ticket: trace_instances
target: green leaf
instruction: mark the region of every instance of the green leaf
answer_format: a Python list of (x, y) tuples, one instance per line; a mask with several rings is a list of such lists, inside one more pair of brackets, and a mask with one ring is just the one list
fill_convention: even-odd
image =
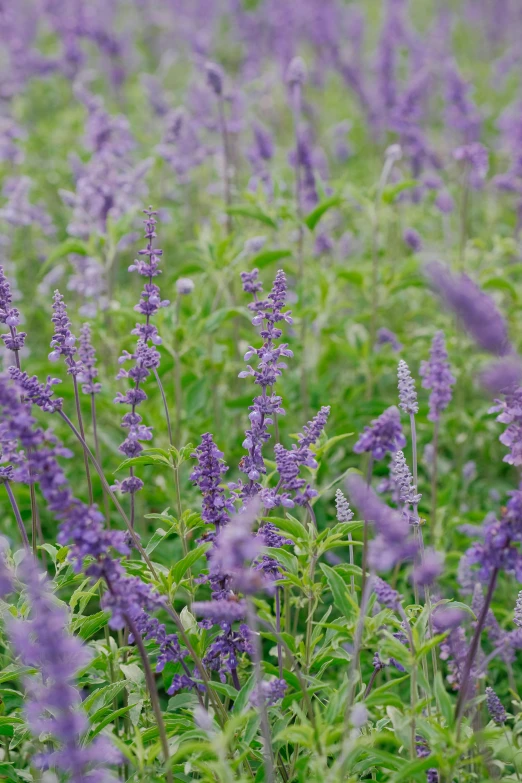
[(118, 682), (107, 685), (97, 689), (92, 693), (83, 701), (82, 706), (88, 713), (92, 710), (97, 711), (103, 707), (108, 706), (119, 694), (125, 687), (125, 683), (123, 680)]
[(141, 465), (162, 464), (172, 469), (172, 463), (164, 456), (156, 454), (142, 454), (139, 456), (124, 460), (116, 469), (114, 472), (117, 472), (125, 468), (137, 465)]
[(414, 188), (418, 185), (418, 181), (411, 179), (413, 180), (406, 180), (393, 185), (389, 185), (383, 190), (381, 198), (383, 203), (392, 204), (398, 195), (406, 190)]
[(167, 709), (172, 712), (183, 709), (190, 709), (198, 703), (195, 694), (191, 693), (178, 693), (173, 697), (169, 699), (168, 705)]
[(51, 265), (56, 261), (67, 256), (72, 253), (85, 256), (89, 255), (89, 249), (85, 242), (79, 239), (70, 237), (65, 240), (52, 251), (46, 259), (44, 263), (40, 268), (40, 276), (43, 276)]
[(310, 231), (314, 231), (315, 228), (324, 214), (330, 209), (339, 205), (342, 201), (340, 196), (336, 195), (322, 202), (311, 212), (303, 219)]
[(287, 249), (281, 249), (279, 250), (271, 250), (262, 252), (256, 255), (250, 260), (251, 268), (263, 268), (274, 262), (292, 255), (291, 251)]
[(236, 696), (233, 708), (233, 713), (239, 713), (243, 711), (249, 704), (249, 697), (255, 685), (255, 674), (252, 674)]
[(234, 318), (240, 316), (251, 319), (251, 316), (246, 308), (234, 307), (225, 307), (216, 310), (210, 314), (208, 318), (205, 319), (204, 328), (205, 332), (210, 333), (216, 332), (222, 325), (226, 321)]
[(87, 640), (90, 638), (106, 625), (110, 616), (108, 612), (101, 611), (97, 613), (86, 617), (79, 617), (72, 625), (73, 631), (79, 635), (83, 640)]
[(406, 763), (399, 771), (394, 774), (390, 780), (390, 783), (400, 783), (403, 781), (410, 779), (418, 773), (423, 772), (433, 766), (433, 760), (429, 756), (424, 758), (413, 760)]
[(172, 531), (172, 529), (166, 531), (159, 527), (154, 533), (147, 545), (145, 549), (146, 552), (149, 556), (157, 547)]
[(331, 567), (324, 564), (320, 564), (321, 569), (325, 575), (332, 593), (335, 606), (346, 618), (350, 619), (354, 614), (354, 608), (347, 596), (348, 591), (348, 587), (341, 576)]
[(266, 518), (266, 520), (277, 524), (281, 531), (289, 535), (290, 538), (295, 541), (299, 541), (308, 540), (309, 536), (306, 530), (300, 521), (293, 517), (284, 518)]
[(454, 706), (451, 699), (444, 686), (441, 673), (438, 671), (434, 679), (434, 692), (437, 703), (449, 727), (452, 727), (454, 722)]
[(281, 548), (269, 547), (263, 547), (262, 551), (279, 562), (285, 569), (287, 571), (294, 574), (298, 574), (298, 562), (295, 556)]
[(225, 209), (228, 214), (247, 218), (261, 222), (273, 228), (277, 228), (277, 222), (265, 212), (258, 207), (236, 206), (232, 206)]
[[(89, 737), (91, 740), (98, 734), (108, 725), (115, 722), (117, 718), (124, 715), (131, 709), (133, 705), (128, 705), (115, 711), (110, 710), (107, 716), (100, 721), (90, 733)], [(92, 721), (94, 721), (94, 717), (93, 715)]]
[(355, 433), (351, 432), (331, 437), (316, 450), (316, 455), (319, 459), (325, 454), (337, 443), (352, 436)]
[(190, 552), (173, 566), (170, 573), (175, 583), (179, 584), (183, 578), (185, 574), (191, 567), (200, 558), (211, 548), (211, 542), (206, 542)]

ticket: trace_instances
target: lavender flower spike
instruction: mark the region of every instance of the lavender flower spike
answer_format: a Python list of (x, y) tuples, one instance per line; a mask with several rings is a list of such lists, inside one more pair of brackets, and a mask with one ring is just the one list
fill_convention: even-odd
[(399, 406), (402, 410), (411, 415), (417, 414), (419, 409), (417, 399), (417, 395), (415, 387), (415, 382), (411, 375), (409, 368), (406, 362), (401, 359), (398, 365), (398, 376)]
[(82, 383), (82, 391), (86, 394), (98, 394), (101, 390), (101, 384), (95, 380), (98, 376), (96, 353), (91, 341), (91, 331), (89, 323), (85, 323), (81, 328), (80, 334), (79, 355), (81, 366), (81, 371), (77, 379)]
[(372, 421), (370, 426), (365, 427), (354, 447), (354, 453), (370, 452), (375, 460), (380, 460), (389, 452), (393, 453), (402, 448), (406, 445), (406, 439), (402, 431), (398, 407), (392, 406), (386, 410), (376, 419)]
[(408, 466), (403, 452), (399, 449), (393, 457), (392, 470), (393, 479), (398, 489), (400, 501), (408, 505), (417, 506), (422, 496), (417, 493), (417, 489), (413, 482), (413, 477)]
[(422, 387), (431, 390), (429, 404), (430, 408), (428, 418), (434, 422), (438, 421), (442, 412), (447, 408), (452, 397), (452, 386), (457, 382), (451, 372), (443, 331), (438, 331), (433, 338), (430, 354), (430, 360), (421, 362), (420, 374), (423, 379)]
[(11, 619), (8, 623), (8, 631), (14, 646), (24, 665), (37, 669), (38, 673), (25, 680), (28, 702), (25, 710), (27, 720), (33, 734), (38, 737), (42, 734), (50, 734), (59, 742), (58, 749), (47, 749), (33, 758), (34, 764), (41, 769), (54, 769), (66, 775), (72, 783), (81, 783), (88, 779), (108, 783), (117, 779), (106, 768), (107, 764), (120, 763), (120, 755), (107, 739), (99, 737), (88, 745), (83, 742), (89, 726), (88, 719), (81, 706), (81, 698), (76, 682), (77, 673), (88, 663), (90, 655), (79, 639), (67, 633), (68, 618), (64, 609), (56, 604), (46, 577), (41, 577), (31, 556), (26, 555), (19, 567), (19, 576), (26, 586), (31, 612), (29, 620)]
[(496, 724), (501, 725), (505, 723), (507, 719), (507, 714), (500, 700), (493, 689), (491, 687), (487, 687), (485, 691), (486, 695), (486, 702), (489, 713), (492, 719)]
[(17, 327), (20, 323), (20, 313), (17, 308), (12, 307), (12, 293), (10, 284), (4, 273), (4, 269), (0, 265), (0, 323), (4, 323), (9, 329), (9, 333), (1, 335), (7, 349), (17, 354), (25, 345), (26, 332), (17, 332)]
[(337, 511), (336, 515), (339, 522), (348, 522), (353, 518), (354, 514), (349, 505), (348, 501), (343, 493), (341, 489), (337, 489), (335, 495), (336, 511)]
[(509, 354), (513, 350), (508, 337), (506, 323), (491, 297), (482, 291), (467, 275), (463, 274), (456, 276), (443, 264), (439, 262), (431, 262), (426, 267), (426, 274), (434, 289), (441, 297), (446, 305), (457, 315), (465, 329), (481, 348), (493, 354), (501, 356)]
[(522, 590), (519, 591), (515, 607), (513, 620), (514, 624), (521, 628), (522, 628)]
[(75, 357), (77, 353), (76, 342), (76, 338), (72, 333), (70, 328), (71, 324), (67, 313), (67, 309), (63, 297), (58, 290), (55, 290), (53, 300), (53, 313), (52, 320), (55, 330), (51, 343), (52, 350), (48, 357), (50, 361), (55, 362), (62, 356), (63, 356), (68, 367), (68, 373), (72, 375), (78, 375), (81, 371), (81, 363)]

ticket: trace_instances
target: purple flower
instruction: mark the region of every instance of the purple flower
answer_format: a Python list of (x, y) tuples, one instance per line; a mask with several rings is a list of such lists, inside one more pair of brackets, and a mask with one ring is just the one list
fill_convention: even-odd
[(417, 399), (417, 395), (415, 387), (415, 382), (411, 375), (409, 368), (406, 362), (401, 359), (398, 365), (398, 376), (399, 406), (402, 410), (411, 415), (417, 414), (419, 409)]
[(420, 563), (416, 565), (413, 571), (413, 579), (414, 583), (421, 587), (430, 586), (441, 574), (443, 570), (443, 566), (444, 558), (442, 554), (432, 549), (426, 549), (422, 555)]
[(406, 245), (411, 248), (415, 252), (419, 252), (422, 248), (422, 239), (419, 233), (415, 229), (411, 228), (407, 228), (403, 233), (403, 239)]
[(393, 480), (397, 487), (400, 501), (407, 505), (417, 506), (422, 496), (417, 493), (417, 489), (413, 482), (413, 477), (408, 466), (403, 452), (400, 450), (394, 454), (392, 464), (392, 474)]
[(437, 195), (434, 201), (434, 204), (439, 211), (444, 214), (449, 214), (453, 212), (455, 204), (454, 205), (454, 200), (448, 190), (441, 190)]
[(447, 306), (458, 316), (463, 326), (480, 347), (491, 353), (503, 356), (511, 353), (512, 347), (509, 341), (506, 324), (504, 319), (497, 309), (491, 297), (486, 294), (465, 274), (456, 276), (443, 264), (439, 262), (431, 262), (426, 267), (426, 273), (431, 284)]
[(469, 96), (472, 91), (472, 86), (463, 79), (455, 62), (449, 62), (446, 71), (446, 121), (448, 125), (462, 133), (465, 141), (469, 143), (475, 142), (480, 133), (481, 117), (475, 105)]
[(432, 343), (429, 361), (422, 361), (420, 369), (420, 374), (423, 379), (422, 387), (431, 390), (429, 403), (430, 407), (428, 418), (435, 422), (439, 420), (441, 414), (447, 407), (452, 397), (451, 387), (456, 381), (451, 372), (446, 349), (444, 333), (440, 331), (435, 334)]
[(101, 384), (95, 380), (98, 376), (96, 353), (91, 341), (91, 331), (89, 323), (84, 323), (80, 332), (80, 340), (78, 353), (81, 364), (81, 369), (77, 379), (82, 383), (82, 391), (86, 394), (94, 395), (101, 391)]
[(252, 533), (252, 527), (260, 509), (260, 503), (259, 499), (253, 499), (243, 511), (233, 516), (227, 525), (220, 530), (215, 540), (215, 544), (209, 556), (209, 571), (212, 576), (219, 577), (226, 575), (234, 589), (244, 593), (256, 592), (264, 587), (264, 583), (258, 572), (252, 569), (252, 562), (260, 552), (261, 543)]
[(386, 344), (390, 345), (393, 351), (398, 352), (402, 349), (402, 345), (399, 341), (394, 333), (388, 329), (383, 327), (379, 329), (377, 333), (377, 337), (376, 346), (381, 346)]
[(499, 725), (503, 725), (507, 719), (507, 714), (499, 698), (491, 687), (486, 687), (485, 691), (487, 708), (492, 720)]
[[(148, 441), (152, 439), (152, 428), (142, 425), (142, 418), (136, 411), (136, 407), (148, 398), (140, 386), (159, 365), (160, 355), (155, 346), (161, 344), (161, 338), (158, 334), (157, 328), (150, 323), (150, 319), (162, 308), (169, 304), (168, 300), (161, 300), (159, 287), (152, 280), (160, 274), (159, 263), (162, 251), (153, 247), (156, 231), (156, 213), (150, 208), (144, 211), (145, 235), (147, 242), (146, 248), (139, 251), (139, 255), (146, 257), (138, 259), (129, 267), (129, 271), (136, 271), (147, 279), (141, 294), (140, 301), (133, 309), (146, 317), (143, 323), (137, 323), (131, 334), (138, 336), (136, 348), (133, 354), (124, 351), (118, 362), (122, 364), (130, 360), (134, 363), (129, 370), (120, 369), (117, 378), (130, 378), (133, 387), (124, 395), (119, 392), (114, 402), (131, 405), (131, 412), (124, 415), (122, 421), (122, 427), (128, 429), (128, 435), (118, 449), (127, 457), (137, 456), (142, 450), (141, 441)], [(143, 483), (131, 474), (130, 478), (124, 479), (118, 487), (122, 492), (133, 494), (143, 488)]]
[(500, 442), (509, 448), (510, 452), (504, 456), (503, 461), (513, 465), (522, 465), (522, 387), (516, 387), (516, 388), (506, 392), (504, 400), (495, 400), (496, 404), (489, 409), (489, 413), (498, 413), (496, 420), (501, 423), (509, 425), (499, 438)]
[(53, 313), (52, 320), (55, 330), (50, 345), (53, 350), (48, 357), (50, 361), (54, 362), (58, 361), (59, 357), (63, 356), (68, 368), (68, 373), (77, 376), (81, 371), (81, 363), (75, 359), (77, 353), (76, 342), (76, 337), (71, 333), (70, 325), (71, 327), (63, 297), (57, 289), (54, 293), (53, 304)]
[(501, 359), (489, 362), (480, 373), (479, 378), (481, 384), (490, 394), (499, 393), (508, 393), (521, 384), (522, 378), (522, 362), (518, 356), (508, 356)]
[(349, 522), (353, 518), (354, 514), (349, 505), (348, 501), (341, 490), (337, 489), (335, 494), (336, 512), (336, 516), (338, 521), (342, 523), (345, 522)]
[(18, 332), (17, 327), (20, 323), (20, 311), (16, 308), (12, 307), (12, 302), (13, 298), (10, 284), (4, 273), (4, 268), (0, 265), (0, 323), (4, 323), (10, 330), (7, 334), (2, 335), (2, 339), (5, 344), (7, 349), (16, 353), (24, 347), (26, 335), (26, 332)]
[(307, 76), (307, 69), (303, 58), (298, 56), (292, 59), (287, 69), (286, 76), (286, 82), (290, 87), (301, 86), (306, 82)]
[(481, 189), (486, 178), (489, 168), (489, 155), (487, 149), (481, 144), (476, 142), (458, 148), (454, 151), (453, 156), (455, 160), (466, 163), (467, 169), (467, 178), (471, 187), (475, 189)]
[(58, 741), (59, 747), (36, 755), (32, 760), (39, 769), (56, 769), (76, 783), (89, 779), (102, 780), (108, 782), (117, 779), (106, 770), (106, 765), (120, 763), (120, 755), (106, 738), (97, 738), (88, 745), (84, 739), (89, 727), (88, 719), (81, 706), (81, 697), (76, 681), (79, 672), (89, 661), (90, 655), (79, 639), (68, 632), (69, 619), (62, 606), (57, 605), (46, 577), (41, 578), (33, 558), (27, 554), (18, 569), (18, 575), (25, 584), (30, 606), (30, 620), (10, 619), (7, 626), (13, 644), (24, 665), (36, 669), (37, 673), (25, 679), (25, 687), (28, 698), (25, 709), (26, 718), (33, 734), (38, 737), (42, 734), (50, 734)]
[(388, 585), (386, 582), (379, 577), (374, 577), (372, 581), (372, 589), (376, 596), (377, 601), (381, 606), (396, 610), (398, 609), (402, 599), (399, 593)]
[(513, 622), (517, 627), (522, 628), (522, 591), (519, 591), (515, 607), (514, 614)]
[(63, 398), (54, 398), (54, 391), (53, 387), (62, 381), (48, 376), (45, 384), (40, 383), (36, 376), (29, 377), (27, 373), (20, 370), (14, 367), (9, 367), (9, 374), (11, 378), (21, 390), (24, 396), (27, 400), (41, 408), (44, 412), (53, 413), (62, 409), (63, 402)]
[(195, 614), (210, 620), (214, 623), (225, 623), (229, 624), (242, 619), (246, 616), (246, 604), (244, 600), (231, 599), (227, 599), (199, 602), (193, 602), (192, 609)]
[(354, 453), (370, 452), (375, 460), (380, 460), (389, 452), (393, 453), (406, 445), (406, 439), (402, 431), (398, 407), (392, 406), (386, 410), (376, 419), (372, 421), (370, 426), (365, 427), (354, 447)]
[(226, 498), (224, 489), (220, 485), (222, 476), (229, 470), (223, 459), (223, 453), (217, 448), (210, 433), (206, 433), (202, 437), (201, 443), (191, 456), (198, 460), (198, 465), (191, 473), (190, 480), (198, 486), (203, 496), (202, 517), (205, 523), (215, 525), (217, 530), (227, 523), (234, 509), (232, 499)]
[(260, 386), (261, 394), (253, 399), (253, 404), (249, 409), (250, 428), (246, 430), (243, 446), (248, 452), (241, 460), (239, 468), (248, 478), (248, 484), (238, 483), (230, 487), (237, 490), (238, 497), (244, 500), (259, 493), (261, 486), (259, 482), (260, 475), (267, 473), (262, 453), (263, 445), (271, 438), (267, 427), (272, 424), (274, 414), (284, 415), (284, 410), (281, 406), (281, 398), (274, 391), (274, 386), (286, 365), (281, 358), (294, 356), (285, 343), (276, 343), (282, 334), (279, 324), (283, 321), (292, 324), (291, 313), (284, 310), (287, 292), (286, 276), (282, 270), (278, 271), (271, 291), (266, 300), (259, 300), (257, 296), (261, 289), (256, 269), (250, 273), (242, 272), (241, 277), (244, 290), (254, 295), (254, 301), (248, 307), (254, 312), (253, 325), (260, 328), (260, 334), (264, 341), (260, 348), (250, 347), (244, 356), (246, 362), (255, 356), (258, 360), (256, 369), (248, 365), (246, 370), (240, 373), (239, 377), (253, 376), (255, 384)]
[(449, 630), (453, 630), (460, 627), (466, 616), (466, 612), (461, 609), (443, 606), (439, 606), (432, 612), (432, 621), (434, 629), (437, 633), (442, 633)]
[(468, 564), (479, 566), (478, 575), (481, 580), (489, 579), (491, 574), (494, 569), (514, 574), (518, 581), (522, 581), (522, 554), (520, 550), (520, 542), (522, 542), (522, 490), (519, 489), (510, 493), (510, 498), (499, 520), (493, 515), (488, 516), (484, 523), (482, 540), (475, 542), (467, 551), (465, 556)]
[(269, 682), (263, 680), (260, 685), (254, 688), (250, 696), (250, 703), (258, 708), (264, 700), (267, 706), (273, 706), (279, 701), (283, 699), (287, 689), (287, 683), (282, 679), (275, 679)]
[(221, 96), (223, 92), (223, 88), (224, 76), (223, 71), (219, 65), (208, 61), (205, 66), (206, 75), (208, 84), (216, 96)]

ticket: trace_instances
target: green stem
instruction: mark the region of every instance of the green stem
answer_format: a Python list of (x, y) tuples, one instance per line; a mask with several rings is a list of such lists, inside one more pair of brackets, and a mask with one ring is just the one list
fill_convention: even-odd
[(247, 617), (253, 643), (253, 651), (254, 669), (261, 721), (261, 731), (264, 742), (263, 754), (264, 752), (265, 781), (268, 783), (274, 783), (275, 778), (274, 769), (274, 759), (266, 701), (263, 694), (262, 685), (263, 680), (261, 666), (262, 655), (256, 613), (251, 598), (247, 598)]
[(23, 543), (25, 549), (29, 550), (30, 548), (29, 540), (25, 528), (17, 503), (11, 488), (9, 480), (5, 479), (3, 482), (15, 517)]
[[(79, 431), (84, 442), (85, 440), (85, 435), (82, 416), (77, 378), (76, 375), (73, 375), (73, 382), (75, 402)], [(83, 449), (83, 455), (87, 484), (89, 501), (89, 505), (93, 505), (94, 501), (93, 496), (92, 483), (90, 473), (88, 456)]]

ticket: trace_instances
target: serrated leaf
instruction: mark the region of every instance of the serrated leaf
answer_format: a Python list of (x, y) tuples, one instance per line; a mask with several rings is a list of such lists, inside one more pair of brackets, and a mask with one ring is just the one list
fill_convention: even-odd
[(316, 227), (323, 215), (332, 208), (338, 206), (342, 201), (340, 196), (336, 195), (329, 198), (321, 203), (311, 212), (304, 218), (304, 223), (306, 224), (310, 231), (313, 231)]

